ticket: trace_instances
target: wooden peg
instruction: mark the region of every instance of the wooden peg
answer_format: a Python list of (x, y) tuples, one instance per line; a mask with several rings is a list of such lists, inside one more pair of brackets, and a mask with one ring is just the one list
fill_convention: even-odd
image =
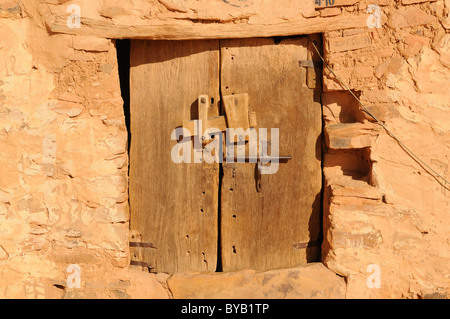
[(249, 128), (248, 103), (248, 93), (244, 93), (240, 94), (223, 96), (223, 99), (228, 127), (231, 128), (241, 128), (245, 130)]

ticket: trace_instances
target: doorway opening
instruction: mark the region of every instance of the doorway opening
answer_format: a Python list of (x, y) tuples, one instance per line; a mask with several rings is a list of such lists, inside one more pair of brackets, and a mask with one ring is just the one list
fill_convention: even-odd
[(121, 40), (119, 39), (115, 41), (117, 56), (121, 95), (123, 100), (123, 106), (124, 110), (125, 122), (128, 134), (128, 153), (129, 153), (131, 141), (130, 118), (130, 39), (125, 39)]
[[(290, 267), (305, 263), (320, 261), (320, 246), (322, 239), (322, 170), (321, 163), (322, 131), (321, 86), (317, 68), (310, 50), (311, 37), (299, 36), (255, 39), (178, 41), (116, 40), (122, 96), (124, 100), (124, 110), (129, 137), (130, 171), (130, 226), (138, 243), (133, 244), (132, 264), (148, 267), (150, 271), (171, 273), (188, 270), (219, 272), (250, 268), (260, 270)], [(223, 106), (224, 96), (248, 94), (248, 110), (256, 113), (258, 128), (280, 128), (279, 154), (292, 153), (292, 161), (288, 164), (280, 163), (276, 174), (262, 176), (262, 192), (254, 188), (258, 165), (247, 163), (173, 163), (171, 155), (174, 145), (182, 140), (182, 136), (171, 139), (174, 129), (183, 125), (183, 121), (192, 121), (199, 118), (199, 95), (208, 95), (208, 119), (227, 115)]]

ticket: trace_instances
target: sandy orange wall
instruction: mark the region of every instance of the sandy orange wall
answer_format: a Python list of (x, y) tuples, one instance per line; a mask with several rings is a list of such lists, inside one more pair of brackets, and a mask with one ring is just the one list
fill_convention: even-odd
[[(412, 150), (434, 169), (449, 180), (450, 134), (450, 106), (448, 90), (450, 71), (449, 1), (404, 0), (400, 1), (335, 1), (335, 6), (315, 8), (305, 2), (286, 10), (278, 9), (272, 12), (264, 7), (247, 7), (225, 14), (223, 10), (198, 10), (196, 1), (118, 1), (113, 5), (106, 1), (55, 1), (40, 5), (33, 1), (0, 1), (0, 297), (106, 297), (123, 298), (136, 296), (169, 297), (184, 283), (179, 274), (171, 282), (164, 274), (151, 275), (128, 270), (127, 136), (120, 92), (114, 41), (103, 35), (102, 22), (118, 35), (131, 37), (143, 30), (147, 36), (156, 24), (185, 25), (187, 30), (200, 19), (213, 20), (218, 24), (242, 23), (245, 30), (252, 30), (247, 24), (258, 25), (268, 16), (270, 22), (305, 26), (305, 32), (319, 32), (324, 34), (324, 54), (327, 62), (370, 110)], [(332, 74), (324, 70), (322, 97), (327, 151), (324, 158), (325, 185), (323, 262), (328, 269), (346, 278), (344, 297), (445, 297), (449, 292), (449, 233), (450, 192), (402, 150), (400, 146), (364, 112), (352, 96), (346, 92)], [(58, 31), (56, 21), (66, 21), (68, 4), (79, 4), (86, 28)], [(69, 289), (66, 284), (68, 264), (78, 264), (83, 275), (80, 289)], [(381, 28), (367, 28), (367, 5), (375, 3), (381, 7)], [(368, 265), (378, 265), (381, 275), (380, 288), (367, 288)], [(122, 26), (138, 25), (125, 32)], [(292, 10), (304, 13), (300, 16), (292, 14)], [(350, 22), (342, 25), (342, 17)], [(248, 1), (255, 6), (259, 1)]]

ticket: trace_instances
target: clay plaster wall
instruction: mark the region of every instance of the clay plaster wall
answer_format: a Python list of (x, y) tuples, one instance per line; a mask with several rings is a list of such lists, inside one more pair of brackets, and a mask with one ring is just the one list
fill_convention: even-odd
[[(194, 274), (151, 274), (129, 268), (127, 186), (127, 134), (120, 90), (114, 38), (211, 37), (313, 33), (323, 33), (325, 58), (335, 71), (379, 119), (427, 163), (449, 180), (450, 134), (450, 106), (448, 90), (450, 71), (449, 0), (335, 1), (335, 6), (315, 8), (305, 1), (287, 2), (273, 10), (250, 0), (248, 7), (229, 12), (220, 6), (202, 10), (202, 1), (115, 1), (114, 5), (106, 1), (35, 1), (1, 0), (0, 5), (0, 297), (14, 298), (131, 297), (202, 297), (201, 287), (218, 287), (215, 297), (228, 296), (231, 290), (241, 297), (444, 297), (449, 295), (449, 233), (450, 192), (401, 149), (399, 144), (365, 114), (352, 96), (341, 87), (332, 74), (325, 70), (323, 79), (324, 91), (322, 98), (324, 115), (326, 151), (324, 159), (324, 224), (323, 263), (297, 269), (264, 273), (249, 271), (217, 275)], [(78, 4), (82, 10), (82, 28), (74, 29), (64, 28), (68, 4)], [(366, 24), (368, 4), (379, 4), (382, 10), (382, 28), (369, 29)], [(68, 264), (78, 264), (81, 269), (81, 289), (67, 287)], [(381, 273), (381, 288), (367, 288), (367, 265), (379, 265)], [(247, 288), (236, 289), (236, 282), (247, 281)]]

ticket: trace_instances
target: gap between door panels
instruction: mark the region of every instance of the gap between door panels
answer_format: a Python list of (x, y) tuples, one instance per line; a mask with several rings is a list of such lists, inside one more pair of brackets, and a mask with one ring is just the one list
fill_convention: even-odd
[[(218, 192), (218, 205), (217, 210), (218, 226), (218, 230), (217, 235), (218, 233), (217, 244), (217, 259), (216, 272), (223, 272), (222, 261), (222, 255), (221, 232), (221, 198), (223, 177), (224, 173), (223, 168), (223, 163), (219, 163), (219, 169)], [(222, 102), (223, 101), (221, 85), (222, 77), (222, 67), (221, 69), (222, 61), (222, 55), (221, 51), (222, 45), (222, 41), (218, 39), (219, 55), (219, 100), (220, 98), (219, 105), (219, 115), (225, 115), (224, 112)]]

